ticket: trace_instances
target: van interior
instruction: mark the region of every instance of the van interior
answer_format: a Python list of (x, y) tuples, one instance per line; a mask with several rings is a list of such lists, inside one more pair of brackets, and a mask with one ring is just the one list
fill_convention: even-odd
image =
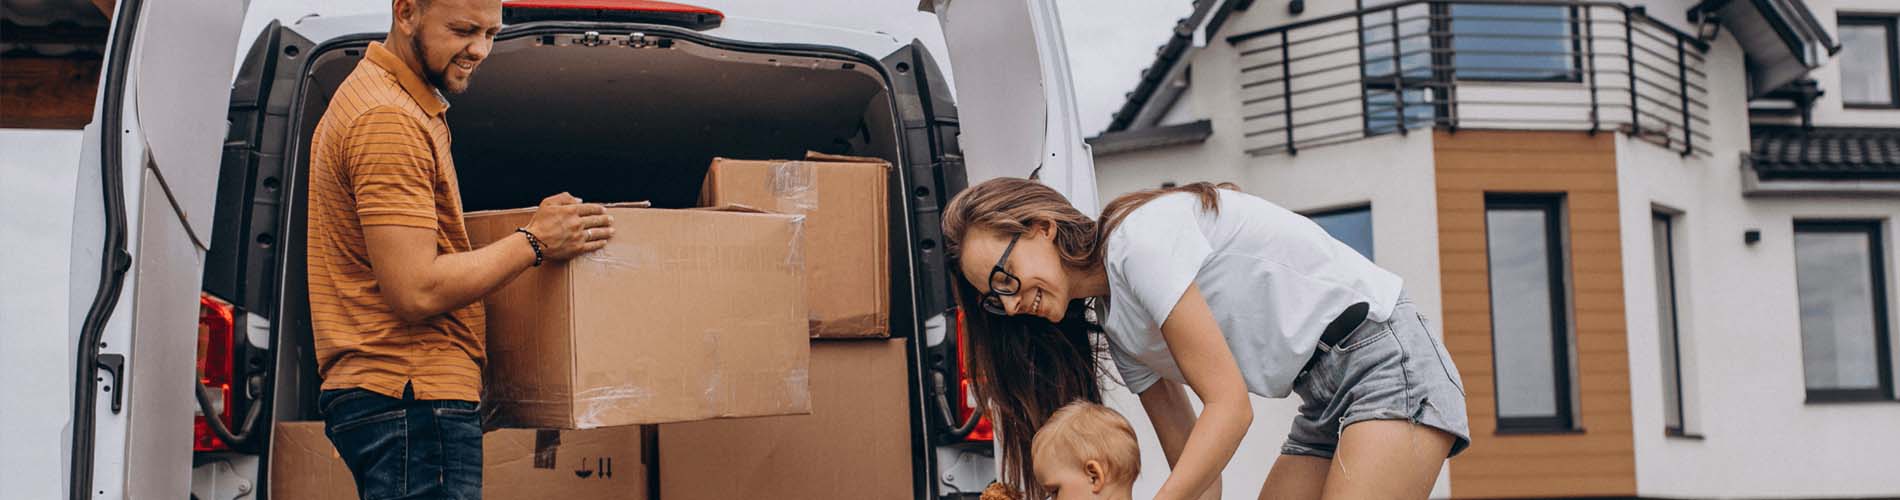
[[(580, 34), (534, 34), (498, 39), (490, 56), (476, 71), (466, 93), (447, 96), (457, 170), (465, 211), (531, 207), (546, 196), (565, 191), (590, 202), (651, 201), (658, 208), (692, 207), (697, 200), (709, 163), (714, 156), (750, 159), (800, 159), (809, 151), (883, 158), (895, 165), (889, 186), (893, 299), (909, 296), (910, 282), (901, 172), (894, 106), (884, 76), (862, 60), (802, 50), (795, 55), (736, 49), (680, 38), (592, 46)], [(314, 405), (318, 384), (309, 323), (304, 262), (304, 189), (296, 184), (285, 232), (285, 265), (273, 401), (275, 420), (321, 419)], [(334, 92), (362, 58), (368, 40), (316, 53), (293, 117), (301, 147), (291, 148), (297, 178), (307, 172), (310, 136)], [(893, 300), (893, 319), (908, 316), (906, 300)], [(904, 336), (905, 321), (892, 321), (893, 336)]]

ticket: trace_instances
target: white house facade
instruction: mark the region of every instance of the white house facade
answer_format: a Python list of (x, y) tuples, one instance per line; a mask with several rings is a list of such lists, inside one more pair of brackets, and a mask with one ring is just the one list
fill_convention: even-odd
[[(1092, 139), (1101, 199), (1173, 183), (1227, 181), (1317, 220), (1335, 235), (1400, 275), (1461, 367), (1475, 444), (1449, 464), (1434, 494), (1439, 497), (1838, 498), (1900, 497), (1900, 399), (1895, 398), (1894, 279), (1900, 199), (1900, 3), (1889, 0), (1516, 0), (1200, 0), (1104, 134)], [(1278, 450), (1298, 401), (1256, 399), (1256, 423), (1224, 477), (1225, 498), (1253, 498)], [(1147, 425), (1133, 396), (1119, 392), (1110, 399), (1141, 428)], [(1145, 435), (1146, 471), (1166, 471), (1157, 443)], [(1156, 489), (1165, 474), (1150, 473), (1138, 485), (1137, 495)]]

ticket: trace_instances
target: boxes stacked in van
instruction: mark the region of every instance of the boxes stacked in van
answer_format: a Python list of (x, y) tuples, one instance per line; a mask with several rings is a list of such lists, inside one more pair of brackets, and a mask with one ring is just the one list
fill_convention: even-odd
[[(520, 498), (901, 498), (911, 496), (911, 449), (906, 340), (889, 338), (888, 164), (881, 160), (812, 154), (804, 161), (712, 160), (697, 209), (656, 209), (628, 203), (608, 207), (617, 234), (603, 250), (530, 269), (487, 298), (488, 334), (483, 408), (489, 426), (507, 428), (484, 436), (484, 494), (490, 500)], [(353, 485), (316, 421), (279, 424), (271, 465), (273, 482), (275, 498), (348, 498)], [(532, 209), (467, 213), (470, 240), (478, 248), (526, 224)]]

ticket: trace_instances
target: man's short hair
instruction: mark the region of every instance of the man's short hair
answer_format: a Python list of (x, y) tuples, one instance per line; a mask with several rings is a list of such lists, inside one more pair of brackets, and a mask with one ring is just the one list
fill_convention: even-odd
[(1031, 448), (1036, 461), (1062, 456), (1079, 464), (1088, 460), (1096, 460), (1102, 463), (1108, 473), (1119, 482), (1132, 483), (1139, 474), (1141, 458), (1136, 434), (1127, 420), (1117, 412), (1102, 405), (1084, 401), (1075, 401), (1056, 411), (1034, 436)]

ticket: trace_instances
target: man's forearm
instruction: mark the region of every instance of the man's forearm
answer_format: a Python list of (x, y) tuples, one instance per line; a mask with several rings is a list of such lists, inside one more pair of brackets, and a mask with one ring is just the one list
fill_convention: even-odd
[(413, 321), (445, 313), (471, 304), (504, 285), (533, 264), (535, 255), (525, 236), (517, 232), (479, 249), (467, 252), (439, 254), (428, 264), (427, 277), (409, 305), (397, 313), (406, 320)]

